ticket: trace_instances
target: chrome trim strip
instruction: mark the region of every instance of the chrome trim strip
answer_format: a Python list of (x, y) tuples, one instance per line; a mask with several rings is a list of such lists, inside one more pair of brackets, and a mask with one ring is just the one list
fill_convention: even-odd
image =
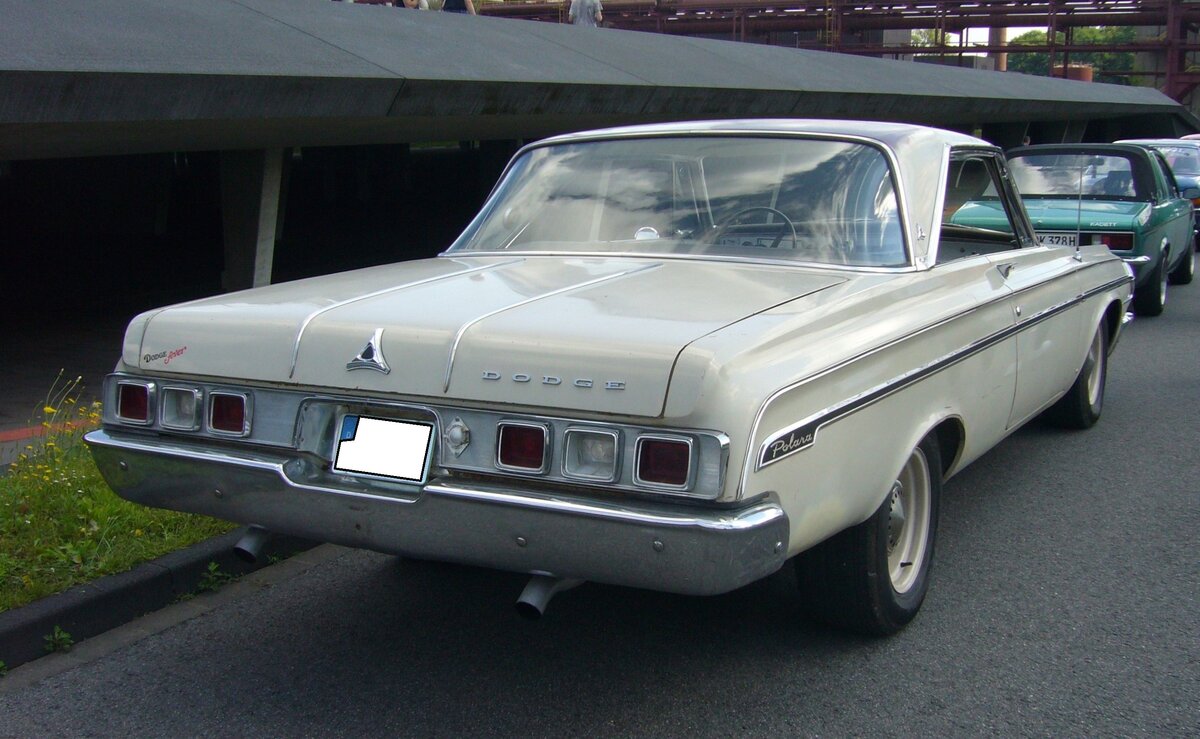
[(473, 319), (462, 325), (455, 336), (449, 355), (443, 389), (443, 393), (448, 393), (457, 350), (464, 335), (471, 327), (482, 321), (507, 311), (522, 307), (540, 300), (598, 284), (610, 280), (662, 267), (661, 263), (655, 263), (604, 276), (573, 285), (569, 285), (540, 295), (534, 296), (489, 312)]
[(289, 378), (293, 378), (296, 369), (301, 342), (304, 334), (311, 322), (324, 313), (356, 302), (450, 278), (509, 265), (523, 261), (523, 259), (513, 259), (507, 261), (470, 268), (387, 288), (363, 295), (337, 302), (319, 309), (311, 313), (302, 321), (294, 342)]
[[(777, 431), (766, 439), (759, 448), (755, 463), (755, 472), (814, 445), (817, 433), (823, 426), (847, 416), (989, 348), (1094, 296), (1133, 281), (1126, 276), (1094, 288), (1053, 306), (922, 366), (905, 373)], [(757, 434), (758, 424), (769, 403), (782, 394), (804, 383), (838, 369), (866, 355), (866, 353), (774, 393), (763, 406), (756, 420), (753, 433)], [(766, 460), (771, 447), (787, 438), (786, 451)], [(928, 329), (923, 329), (882, 346), (871, 353), (896, 344)], [(968, 314), (964, 313), (936, 324), (940, 325)]]
[(507, 256), (518, 255), (524, 258), (535, 257), (578, 258), (626, 258), (668, 260), (680, 260), (788, 267), (796, 269), (879, 274), (900, 274), (920, 271), (910, 265), (891, 267), (879, 267), (848, 265), (814, 262), (803, 262), (791, 259), (774, 259), (763, 257), (736, 257), (721, 255), (695, 254), (677, 254), (650, 252), (606, 251), (488, 251), (443, 252), (440, 257)]
[(932, 223), (937, 226), (930, 235), (924, 259), (925, 265), (933, 265), (938, 263), (937, 259), (940, 245), (941, 224), (943, 220), (945, 197), (948, 184), (949, 167), (953, 152), (952, 144), (946, 143), (943, 149), (938, 183), (935, 195), (935, 204)]
[(752, 529), (784, 516), (782, 508), (775, 502), (764, 502), (743, 510), (731, 511), (729, 515), (719, 515), (719, 509), (715, 509), (713, 518), (692, 516), (682, 512), (676, 515), (633, 510), (627, 508), (580, 501), (567, 500), (560, 497), (535, 497), (492, 490), (439, 483), (425, 485), (425, 493), (495, 503), (500, 503), (548, 511), (620, 521), (649, 526), (668, 526), (698, 528), (716, 531), (736, 531)]
[(1139, 255), (1141, 256), (1129, 257), (1121, 257), (1122, 261), (1128, 264), (1145, 264), (1152, 261), (1152, 257), (1145, 255)]

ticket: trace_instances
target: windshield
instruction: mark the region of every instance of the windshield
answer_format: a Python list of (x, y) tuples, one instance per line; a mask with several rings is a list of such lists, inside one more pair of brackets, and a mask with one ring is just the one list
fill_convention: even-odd
[(1200, 175), (1200, 151), (1194, 147), (1181, 146), (1164, 144), (1156, 144), (1152, 147), (1163, 154), (1174, 174), (1191, 176)]
[(889, 161), (878, 149), (864, 144), (816, 139), (729, 137), (666, 137), (574, 143), (531, 149), (516, 162), (485, 209), (452, 248), (452, 252), (488, 251), (679, 254), (761, 257), (854, 266), (904, 266), (907, 262)]
[(1056, 154), (1016, 155), (1009, 160), (1010, 171), (1021, 194), (1026, 197), (1057, 197), (1130, 200), (1147, 200), (1149, 196), (1135, 175), (1131, 158), (1119, 155), (1102, 155), (1087, 153), (1054, 153)]

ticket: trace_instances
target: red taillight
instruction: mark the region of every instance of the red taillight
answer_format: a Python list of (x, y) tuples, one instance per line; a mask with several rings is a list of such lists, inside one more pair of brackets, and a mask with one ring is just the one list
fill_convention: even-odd
[(1128, 250), (1133, 248), (1133, 235), (1130, 233), (1102, 233), (1096, 235), (1102, 244), (1111, 249)]
[(641, 438), (638, 444), (637, 480), (644, 482), (675, 487), (683, 487), (687, 485), (690, 471), (691, 446), (687, 441), (655, 438)]
[(127, 384), (123, 383), (118, 385), (118, 416), (121, 420), (139, 423), (147, 423), (149, 419), (150, 407), (149, 394), (149, 386), (141, 384)]
[(546, 428), (537, 425), (501, 424), (499, 430), (498, 453), (497, 457), (499, 465), (502, 467), (539, 472), (545, 468), (546, 442)]
[(215, 392), (210, 394), (210, 414), (209, 421), (210, 429), (226, 433), (243, 434), (247, 431), (246, 416), (246, 398), (241, 395)]

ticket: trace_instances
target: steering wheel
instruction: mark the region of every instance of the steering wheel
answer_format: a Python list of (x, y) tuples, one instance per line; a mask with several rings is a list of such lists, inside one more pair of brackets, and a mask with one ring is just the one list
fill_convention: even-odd
[[(719, 226), (713, 236), (713, 242), (719, 241), (729, 229), (737, 225), (737, 221), (745, 214), (757, 211), (765, 211), (780, 217), (790, 230), (793, 250), (798, 249), (798, 238), (795, 226), (791, 219), (783, 212), (775, 208), (767, 206), (751, 206), (738, 211)], [(780, 228), (780, 233), (771, 244), (769, 248), (778, 248), (786, 232)], [(779, 227), (784, 224), (761, 224), (763, 225)]]

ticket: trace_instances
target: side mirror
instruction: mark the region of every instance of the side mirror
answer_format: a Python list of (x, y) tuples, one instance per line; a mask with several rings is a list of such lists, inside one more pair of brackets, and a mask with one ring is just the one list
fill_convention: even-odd
[(1187, 187), (1182, 190), (1181, 197), (1194, 201), (1200, 197), (1200, 187)]

